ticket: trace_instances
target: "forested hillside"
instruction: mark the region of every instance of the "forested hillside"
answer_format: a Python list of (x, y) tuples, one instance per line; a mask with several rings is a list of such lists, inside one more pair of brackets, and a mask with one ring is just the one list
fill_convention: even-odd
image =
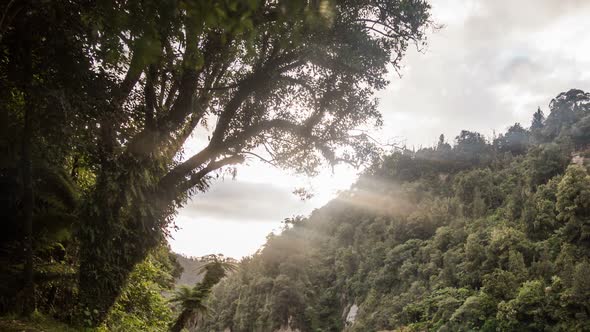
[(541, 109), (535, 113), (529, 130), (517, 123), (495, 139), (487, 140), (477, 133), (462, 130), (452, 147), (442, 135), (437, 146), (416, 151), (397, 151), (385, 157), (366, 172), (351, 189), (307, 217), (286, 220), (283, 234), (270, 237), (263, 249), (241, 263), (241, 269), (215, 288), (209, 303), (211, 313), (201, 327), (202, 331), (269, 331), (281, 328), (305, 331), (376, 331), (381, 330), (432, 331), (584, 331), (590, 329), (590, 177), (587, 164), (590, 140), (590, 95), (576, 89), (558, 96), (551, 102), (546, 120)]
[[(526, 106), (554, 87), (587, 84), (586, 56), (590, 41), (584, 33), (590, 6), (578, 0), (562, 7), (549, 2), (514, 5), (510, 2), (488, 1), (469, 7), (454, 1), (410, 0), (225, 0), (9, 1), (0, 5), (0, 331), (180, 331), (197, 328), (207, 331), (372, 331), (385, 330), (590, 331), (590, 178), (587, 159), (590, 155), (590, 94), (575, 89), (561, 94), (550, 103), (546, 118), (540, 108), (529, 124), (516, 124), (495, 138), (466, 130), (427, 149), (386, 151), (372, 136), (382, 128), (386, 137), (403, 136), (416, 128), (435, 137), (446, 125), (418, 127), (414, 125), (435, 109), (445, 121), (509, 123), (515, 121), (486, 110)], [(278, 214), (296, 208), (278, 193), (288, 194), (295, 177), (304, 176), (323, 184), (323, 173), (346, 163), (365, 170), (355, 186), (309, 216), (287, 219), (281, 235), (270, 235), (264, 248), (239, 264), (223, 255), (209, 255), (193, 260), (175, 255), (168, 241), (181, 231), (186, 252), (223, 252), (225, 243), (242, 250), (265, 231), (253, 223), (212, 236), (217, 220), (256, 220), (261, 215), (245, 202), (258, 200)], [(228, 195), (210, 192), (210, 204), (186, 206), (224, 179), (241, 173), (247, 186), (235, 186)], [(433, 46), (432, 56), (405, 58), (409, 51), (427, 52)], [(421, 68), (400, 81), (394, 75), (409, 72), (403, 68)], [(264, 166), (283, 171), (281, 177), (265, 172)], [(404, 121), (386, 124), (392, 118)]]

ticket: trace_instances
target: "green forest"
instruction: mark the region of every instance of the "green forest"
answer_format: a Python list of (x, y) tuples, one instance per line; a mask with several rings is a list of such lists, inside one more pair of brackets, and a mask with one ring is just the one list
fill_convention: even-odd
[(352, 188), (309, 216), (285, 220), (283, 233), (269, 238), (262, 250), (240, 263), (240, 269), (216, 286), (209, 300), (211, 313), (203, 323), (203, 331), (277, 331), (397, 331), (590, 331), (590, 94), (579, 90), (569, 90), (552, 99), (546, 119), (541, 109), (535, 113), (529, 130), (517, 123), (489, 142), (477, 132), (462, 131), (451, 146), (442, 135), (437, 146), (413, 151), (404, 149), (387, 155), (367, 170)]
[[(9, 0), (0, 4), (0, 326), (0, 331), (16, 332), (63, 331), (262, 331), (590, 331), (590, 94), (575, 88), (557, 95), (546, 110), (538, 109), (529, 124), (515, 124), (493, 138), (467, 129), (450, 139), (440, 135), (437, 146), (415, 149), (386, 146), (373, 137), (387, 119), (377, 97), (394, 80), (403, 84), (404, 61), (411, 50), (424, 53), (431, 35), (446, 28), (434, 19), (429, 0), (128, 0), (106, 1), (70, 0)], [(263, 248), (239, 261), (218, 253), (196, 258), (173, 253), (169, 240), (182, 229), (176, 224), (180, 211), (221, 181), (239, 178), (240, 169), (254, 163), (310, 178), (344, 163), (362, 172), (354, 186), (311, 214), (285, 219), (280, 234), (270, 233)], [(218, 207), (237, 204), (221, 196)], [(297, 188), (303, 198), (313, 194)]]

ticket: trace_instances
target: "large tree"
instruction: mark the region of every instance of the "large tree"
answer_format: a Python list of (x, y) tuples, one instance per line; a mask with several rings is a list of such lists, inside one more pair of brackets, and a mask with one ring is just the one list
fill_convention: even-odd
[[(206, 189), (213, 173), (227, 166), (239, 164), (248, 158), (262, 158), (274, 165), (312, 174), (322, 165), (342, 162), (357, 163), (367, 158), (374, 150), (367, 136), (353, 130), (369, 124), (381, 124), (373, 92), (385, 87), (388, 69), (397, 69), (408, 45), (423, 45), (425, 28), (431, 26), (428, 2), (421, 0), (365, 0), (267, 1), (131, 0), (92, 3), (83, 1), (28, 2), (6, 7), (0, 27), (3, 63), (3, 80), (18, 55), (12, 51), (19, 48), (17, 41), (34, 25), (40, 32), (31, 36), (34, 49), (33, 70), (50, 74), (52, 79), (38, 82), (43, 89), (24, 89), (26, 98), (37, 101), (51, 91), (58, 103), (34, 112), (39, 119), (52, 112), (62, 114), (64, 127), (70, 128), (63, 141), (43, 141), (49, 145), (61, 146), (64, 157), (51, 160), (60, 166), (66, 159), (74, 177), (82, 167), (92, 173), (79, 213), (80, 269), (79, 285), (80, 307), (88, 324), (95, 325), (102, 321), (133, 267), (146, 256), (148, 250), (162, 241), (176, 209), (192, 194)], [(209, 139), (196, 154), (187, 156), (183, 154), (184, 143), (200, 125), (210, 131)], [(64, 49), (64, 57), (50, 51), (51, 57), (61, 60), (44, 68), (46, 50), (55, 48), (55, 44)], [(58, 44), (60, 31), (65, 42)]]

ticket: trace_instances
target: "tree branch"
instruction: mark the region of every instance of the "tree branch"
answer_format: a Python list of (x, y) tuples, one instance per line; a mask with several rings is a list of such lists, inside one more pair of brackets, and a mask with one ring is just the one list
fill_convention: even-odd
[(208, 165), (194, 174), (185, 182), (181, 184), (177, 187), (177, 194), (181, 194), (187, 191), (202, 181), (204, 177), (208, 174), (213, 171), (221, 168), (225, 166), (230, 165), (242, 163), (246, 159), (241, 155), (235, 155), (211, 162)]
[[(235, 147), (252, 136), (246, 136), (241, 139), (233, 140), (228, 144), (224, 142), (225, 134), (231, 122), (238, 110), (246, 99), (255, 91), (259, 90), (271, 82), (272, 77), (301, 64), (296, 60), (297, 54), (290, 54), (269, 61), (260, 71), (252, 73), (249, 77), (243, 80), (238, 89), (228, 103), (219, 118), (208, 145), (201, 151), (173, 169), (162, 178), (158, 187), (162, 190), (168, 190), (173, 187), (184, 177), (192, 171), (225, 151), (231, 147)], [(280, 125), (277, 121), (276, 125)]]
[(159, 190), (163, 190), (165, 191), (175, 186), (175, 185), (181, 179), (188, 174), (194, 169), (198, 168), (209, 160), (213, 159), (217, 154), (209, 145), (208, 146), (184, 162), (174, 168), (167, 173), (160, 181), (158, 185)]
[(139, 59), (139, 55), (137, 51), (134, 51), (131, 58), (130, 65), (125, 76), (125, 77), (119, 86), (117, 92), (114, 97), (113, 103), (115, 107), (120, 108), (128, 97), (141, 76), (144, 68), (141, 65)]
[(219, 118), (216, 127), (213, 132), (210, 145), (216, 146), (221, 144), (230, 122), (246, 98), (250, 96), (252, 92), (259, 90), (268, 85), (274, 77), (296, 66), (300, 65), (300, 61), (296, 61), (297, 55), (291, 54), (283, 57), (279, 57), (266, 63), (259, 71), (253, 73), (243, 80), (238, 89), (232, 98), (228, 103)]
[(154, 119), (157, 100), (155, 93), (155, 81), (154, 83), (156, 72), (154, 66), (150, 65), (146, 73), (146, 80), (144, 92), (145, 102), (145, 114), (146, 128), (154, 129), (155, 125)]
[[(241, 153), (251, 155), (268, 164), (274, 167), (278, 167), (278, 166), (272, 159), (270, 160), (263, 157), (255, 153), (246, 151), (242, 151)], [(267, 151), (270, 155), (270, 152), (267, 147)]]

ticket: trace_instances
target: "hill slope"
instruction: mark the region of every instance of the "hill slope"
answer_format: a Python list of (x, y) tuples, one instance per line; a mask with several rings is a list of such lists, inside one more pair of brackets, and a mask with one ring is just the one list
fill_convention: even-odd
[(380, 330), (483, 331), (577, 331), (590, 330), (590, 177), (585, 159), (590, 138), (590, 94), (571, 89), (552, 100), (547, 120), (539, 110), (528, 130), (517, 124), (490, 142), (477, 133), (466, 131), (460, 133), (454, 146), (447, 144), (442, 136), (438, 146), (414, 152), (406, 151), (393, 153), (367, 171), (352, 188), (307, 218), (296, 218), (287, 223), (281, 235), (271, 237), (261, 252), (243, 261), (239, 271), (216, 287), (209, 302), (212, 312), (201, 330), (262, 331), (296, 329), (303, 331), (376, 331)]
[(174, 254), (175, 258), (178, 263), (182, 268), (182, 272), (179, 277), (179, 278), (175, 280), (175, 287), (183, 286), (187, 286), (192, 287), (196, 284), (202, 280), (203, 276), (200, 270), (206, 264), (199, 259), (200, 258), (189, 257), (179, 254)]

